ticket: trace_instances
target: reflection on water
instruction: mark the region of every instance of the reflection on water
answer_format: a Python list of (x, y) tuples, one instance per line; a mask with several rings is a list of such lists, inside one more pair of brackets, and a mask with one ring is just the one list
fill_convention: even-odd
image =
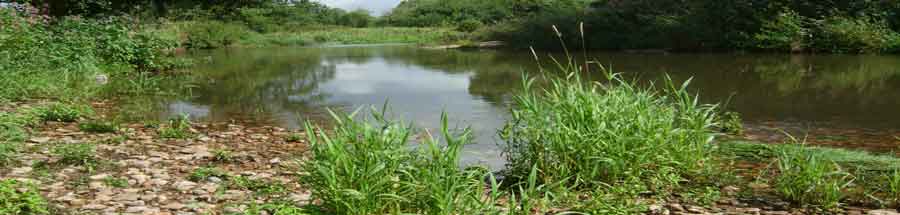
[[(483, 154), (479, 156), (468, 156), (469, 162), (482, 161), (497, 166), (496, 131), (506, 118), (510, 94), (519, 89), (522, 71), (535, 71), (535, 63), (529, 53), (494, 51), (429, 50), (406, 46), (363, 47), (248, 49), (234, 49), (194, 53), (200, 64), (194, 71), (203, 77), (188, 99), (165, 101), (158, 113), (164, 117), (185, 113), (202, 120), (223, 120), (246, 118), (293, 128), (299, 127), (305, 119), (321, 119), (325, 106), (350, 110), (361, 106), (380, 105), (388, 99), (397, 118), (413, 121), (419, 128), (433, 128), (439, 125), (440, 113), (445, 110), (459, 126), (471, 126), (476, 133), (476, 144), (469, 147), (467, 153)], [(693, 76), (692, 89), (697, 90), (706, 102), (730, 101), (728, 108), (740, 112), (749, 125), (775, 121), (798, 123), (808, 126), (842, 126), (893, 130), (900, 127), (900, 58), (892, 56), (827, 56), (728, 54), (687, 54), (653, 55), (609, 53), (592, 53), (592, 58), (627, 76), (645, 80), (657, 80), (664, 74), (669, 74), (676, 80), (686, 80)]]

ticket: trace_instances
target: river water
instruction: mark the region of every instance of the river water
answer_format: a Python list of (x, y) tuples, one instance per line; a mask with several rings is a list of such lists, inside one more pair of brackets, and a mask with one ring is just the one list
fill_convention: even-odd
[[(374, 105), (379, 107), (388, 100), (394, 118), (412, 122), (418, 128), (433, 129), (439, 126), (441, 112), (448, 112), (452, 124), (461, 127), (470, 126), (475, 133), (474, 143), (466, 148), (465, 162), (486, 164), (494, 168), (502, 166), (496, 130), (502, 127), (507, 117), (512, 94), (520, 89), (522, 73), (537, 73), (537, 64), (530, 52), (486, 50), (473, 51), (424, 49), (412, 46), (387, 45), (381, 46), (310, 47), (296, 48), (228, 49), (191, 53), (198, 65), (190, 71), (199, 74), (199, 79), (194, 81), (191, 96), (161, 101), (153, 113), (161, 119), (187, 113), (197, 120), (220, 121), (244, 118), (264, 123), (291, 128), (300, 128), (305, 120), (326, 120), (325, 108), (347, 110)], [(750, 138), (777, 142), (782, 129), (796, 135), (813, 134), (820, 144), (890, 151), (899, 149), (900, 123), (900, 56), (815, 55), (737, 54), (637, 54), (600, 52), (587, 54), (589, 58), (628, 77), (646, 81), (657, 81), (666, 73), (678, 82), (693, 77), (690, 89), (698, 93), (705, 102), (727, 104), (727, 109), (741, 113)], [(545, 60), (549, 54), (538, 54)]]

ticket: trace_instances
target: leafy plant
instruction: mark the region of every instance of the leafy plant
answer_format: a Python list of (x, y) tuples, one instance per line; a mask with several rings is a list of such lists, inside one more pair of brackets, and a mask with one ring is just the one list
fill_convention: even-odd
[(186, 33), (187, 35), (187, 40), (186, 45), (191, 48), (204, 49), (227, 47), (239, 41), (248, 31), (242, 25), (217, 21), (201, 21), (193, 24)]
[(203, 181), (208, 179), (211, 177), (217, 177), (224, 180), (229, 178), (231, 176), (227, 172), (218, 168), (206, 167), (201, 167), (196, 169), (189, 175), (188, 179), (192, 181), (197, 182)]
[(303, 164), (303, 170), (310, 174), (301, 176), (301, 183), (312, 190), (312, 198), (322, 202), (320, 206), (329, 211), (340, 214), (372, 214), (405, 212), (410, 213), (443, 214), (481, 214), (491, 211), (492, 199), (483, 199), (487, 194), (484, 190), (484, 171), (462, 170), (458, 167), (460, 149), (467, 143), (469, 133), (454, 135), (449, 132), (446, 115), (442, 117), (442, 125), (441, 134), (445, 143), (440, 145), (435, 138), (426, 138), (417, 146), (418, 150), (412, 152), (408, 146), (412, 129), (406, 125), (385, 119), (383, 115), (373, 110), (371, 120), (358, 121), (354, 119), (358, 111), (351, 114), (340, 114), (331, 112), (336, 126), (328, 133), (307, 123), (306, 129), (311, 148), (312, 158)]
[(515, 181), (525, 180), (533, 166), (538, 169), (538, 184), (549, 184), (562, 181), (585, 188), (628, 182), (644, 183), (654, 191), (667, 194), (679, 181), (695, 173), (706, 165), (712, 165), (709, 151), (716, 110), (715, 105), (701, 105), (686, 89), (688, 81), (678, 87), (667, 78), (664, 93), (659, 93), (651, 88), (642, 88), (623, 80), (616, 74), (605, 71), (607, 82), (589, 82), (582, 80), (577, 64), (569, 64), (558, 68), (567, 76), (561, 77), (550, 75), (543, 77), (547, 82), (544, 88), (535, 88), (536, 79), (525, 79), (522, 93), (516, 96), (511, 119), (500, 135), (505, 141), (504, 149), (507, 155), (509, 176)]
[(743, 135), (743, 123), (739, 113), (731, 111), (723, 113), (722, 118), (719, 122), (719, 126), (724, 133), (736, 135)]
[(48, 201), (44, 199), (33, 185), (17, 181), (13, 179), (4, 179), (0, 181), (0, 214), (9, 214), (13, 215), (22, 214), (34, 214), (38, 215), (43, 214), (50, 214), (49, 205)]
[(60, 159), (59, 162), (63, 164), (70, 165), (77, 165), (91, 168), (99, 162), (95, 156), (96, 152), (94, 144), (84, 143), (78, 143), (76, 144), (61, 144), (56, 146), (52, 149), (52, 153)]
[(176, 118), (170, 119), (165, 127), (161, 126), (158, 130), (159, 135), (163, 138), (174, 139), (184, 139), (192, 136), (190, 119), (187, 115)]
[(116, 188), (124, 188), (128, 186), (128, 180), (126, 179), (113, 177), (111, 176), (103, 179), (105, 185)]
[(224, 149), (217, 149), (219, 150), (214, 150), (213, 155), (213, 160), (219, 162), (230, 162), (234, 160), (234, 156), (232, 152), (228, 150)]
[(18, 145), (14, 143), (10, 143), (4, 142), (5, 143), (0, 143), (0, 167), (6, 166), (6, 165), (10, 164), (15, 161), (15, 156), (18, 150)]
[(86, 132), (97, 133), (113, 133), (117, 131), (119, 126), (114, 123), (110, 122), (91, 121), (89, 122), (83, 122), (79, 124), (80, 131), (81, 130)]
[(775, 163), (778, 174), (774, 179), (774, 188), (780, 195), (787, 199), (800, 204), (818, 206), (827, 209), (836, 209), (845, 195), (842, 191), (852, 182), (853, 176), (841, 169), (839, 165), (816, 154), (804, 153), (800, 146), (782, 147), (777, 153), (777, 159)]
[(36, 116), (40, 119), (44, 121), (70, 122), (74, 122), (84, 115), (85, 112), (90, 112), (89, 108), (83, 108), (77, 107), (73, 105), (69, 105), (60, 103), (53, 103), (48, 105), (37, 108), (34, 109)]

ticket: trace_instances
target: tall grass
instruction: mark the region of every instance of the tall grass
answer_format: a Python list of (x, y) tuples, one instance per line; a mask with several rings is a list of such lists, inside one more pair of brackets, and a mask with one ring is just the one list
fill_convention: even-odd
[(852, 182), (852, 175), (847, 172), (842, 170), (835, 162), (822, 158), (815, 154), (805, 153), (801, 146), (783, 147), (778, 151), (776, 165), (779, 174), (775, 177), (774, 186), (777, 192), (785, 198), (800, 204), (807, 205), (816, 206), (827, 209), (833, 209), (838, 207), (841, 201), (845, 196), (842, 191)]
[(716, 105), (701, 105), (696, 98), (686, 91), (689, 81), (677, 87), (670, 79), (666, 79), (664, 92), (659, 92), (650, 87), (640, 87), (636, 84), (624, 80), (617, 74), (606, 71), (598, 71), (606, 77), (605, 82), (594, 82), (583, 80), (578, 66), (571, 64), (558, 66), (562, 76), (547, 74), (547, 87), (535, 88), (535, 79), (526, 80), (521, 94), (516, 96), (511, 120), (501, 133), (504, 140), (510, 177), (524, 181), (533, 167), (537, 168), (538, 184), (545, 184), (563, 181), (586, 188), (632, 182), (643, 183), (655, 191), (667, 191), (697, 170), (708, 167), (710, 143), (713, 137), (710, 127), (714, 125)]
[(351, 114), (332, 113), (336, 126), (329, 132), (308, 124), (307, 129), (312, 156), (303, 166), (306, 175), (301, 177), (301, 182), (312, 190), (313, 198), (321, 202), (321, 206), (333, 214), (375, 214), (398, 213), (447, 214), (480, 214), (493, 213), (492, 202), (498, 197), (496, 188), (490, 196), (486, 190), (487, 184), (483, 181), (487, 172), (476, 169), (462, 169), (458, 166), (461, 147), (468, 143), (469, 133), (451, 134), (448, 127), (446, 114), (442, 118), (441, 138), (435, 138), (429, 132), (420, 143), (411, 145), (412, 128), (408, 125), (384, 119), (383, 114), (372, 110), (370, 119), (360, 120), (356, 119), (358, 111)]

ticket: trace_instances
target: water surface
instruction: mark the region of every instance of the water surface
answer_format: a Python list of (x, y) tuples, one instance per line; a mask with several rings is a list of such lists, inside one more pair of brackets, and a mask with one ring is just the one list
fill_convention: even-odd
[[(500, 165), (495, 131), (501, 127), (507, 117), (511, 94), (520, 89), (522, 73), (533, 73), (537, 71), (531, 52), (436, 50), (423, 49), (410, 46), (351, 46), (347, 47), (238, 49), (218, 50), (191, 54), (200, 63), (193, 71), (201, 76), (188, 99), (167, 100), (160, 105), (156, 113), (163, 118), (186, 113), (199, 120), (220, 121), (242, 118), (298, 129), (306, 119), (321, 120), (326, 107), (348, 110), (371, 105), (380, 106), (388, 100), (393, 114), (396, 118), (412, 121), (415, 126), (428, 129), (438, 127), (441, 112), (447, 112), (455, 125), (473, 127), (476, 143), (466, 148), (466, 161), (485, 163), (496, 168)], [(728, 102), (727, 108), (741, 113), (749, 129), (791, 127), (814, 131), (818, 129), (826, 133), (836, 130), (866, 131), (883, 140), (879, 147), (896, 148), (900, 143), (891, 137), (900, 133), (900, 56), (733, 54), (655, 54), (589, 53), (591, 58), (628, 77), (643, 80), (656, 80), (668, 73), (678, 82), (693, 77), (691, 89), (699, 93), (704, 102)]]

